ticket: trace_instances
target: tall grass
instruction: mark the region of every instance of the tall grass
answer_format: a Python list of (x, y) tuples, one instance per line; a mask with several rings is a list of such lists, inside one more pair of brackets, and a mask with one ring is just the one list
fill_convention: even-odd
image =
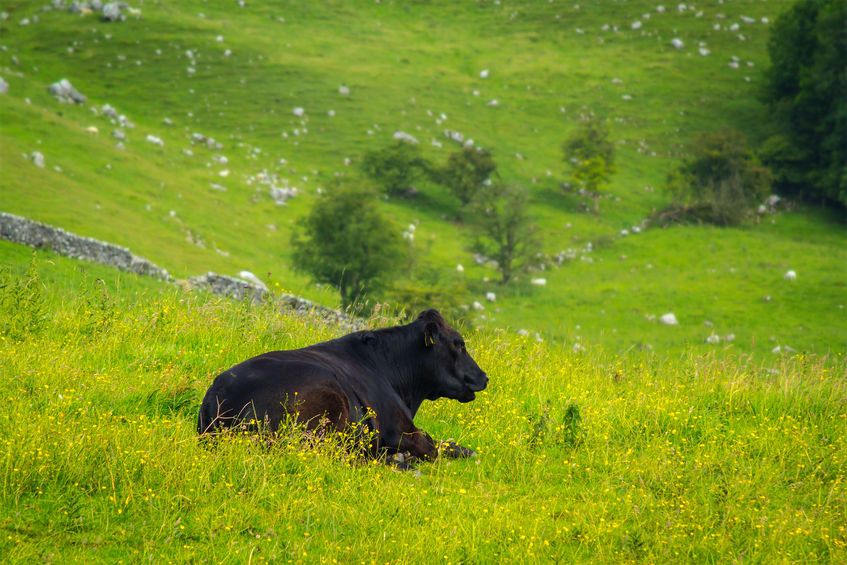
[[(539, 561), (846, 561), (847, 492), (845, 488), (847, 413), (844, 358), (794, 356), (763, 365), (750, 359), (686, 355), (668, 359), (657, 355), (614, 358), (590, 351), (582, 353), (497, 332), (475, 332), (465, 336), (473, 355), (491, 376), (490, 388), (469, 405), (444, 400), (424, 405), (417, 423), (438, 438), (453, 438), (478, 450), (478, 458), (421, 464), (415, 472), (400, 472), (376, 462), (349, 457), (331, 441), (308, 446), (289, 433), (270, 445), (249, 436), (234, 436), (211, 446), (198, 443), (194, 426), (201, 396), (218, 371), (262, 351), (303, 346), (339, 334), (339, 330), (320, 321), (278, 313), (272, 305), (252, 306), (179, 291), (116, 292), (108, 285), (79, 279), (70, 293), (40, 279), (37, 265), (26, 274), (3, 273), (3, 319), (42, 321), (0, 328), (0, 553), (15, 561), (47, 560), (98, 561), (448, 562)], [(44, 299), (13, 301), (9, 294), (38, 288)]]

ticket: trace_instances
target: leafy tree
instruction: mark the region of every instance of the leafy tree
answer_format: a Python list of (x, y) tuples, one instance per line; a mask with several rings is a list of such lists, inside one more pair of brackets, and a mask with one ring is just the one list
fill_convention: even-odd
[(362, 300), (365, 296), (383, 289), (404, 264), (407, 252), (398, 229), (382, 216), (377, 209), (375, 194), (368, 190), (338, 186), (334, 190), (328, 191), (319, 197), (309, 214), (301, 220), (292, 237), (294, 268), (308, 273), (317, 281), (335, 286), (339, 291), (343, 306), (348, 307)]
[(768, 47), (772, 65), (767, 74), (765, 94), (780, 132), (762, 146), (763, 159), (774, 169), (776, 184), (780, 191), (839, 203), (847, 207), (847, 63), (847, 0), (800, 0), (778, 18), (772, 29)]
[(516, 273), (528, 270), (537, 258), (541, 248), (540, 241), (535, 224), (527, 210), (528, 190), (515, 185), (494, 184), (481, 188), (474, 201), (472, 208), (472, 223), (477, 239), (473, 249), (496, 260), (503, 284), (508, 284)]
[(362, 164), (363, 171), (389, 195), (400, 195), (408, 193), (414, 182), (429, 170), (430, 166), (421, 155), (419, 145), (401, 140), (397, 140), (381, 149), (366, 152)]
[(659, 215), (665, 221), (680, 220), (691, 220), (702, 221), (723, 225), (735, 225), (741, 223), (758, 204), (770, 193), (771, 175), (768, 169), (763, 167), (749, 148), (743, 135), (734, 129), (702, 135), (695, 143), (690, 156), (681, 163), (669, 176), (667, 186), (673, 197), (673, 205)]
[(468, 205), (477, 193), (496, 171), (496, 165), (491, 155), (487, 150), (470, 147), (464, 147), (449, 156), (447, 164), (441, 171), (439, 177), (442, 183), (448, 187), (463, 205)]
[(570, 177), (573, 185), (580, 187), (590, 194), (593, 199), (595, 213), (599, 212), (599, 200), (602, 190), (607, 186), (614, 171), (614, 145), (609, 140), (608, 130), (604, 122), (599, 118), (593, 117), (585, 121), (581, 125), (563, 144), (564, 160), (570, 165)]

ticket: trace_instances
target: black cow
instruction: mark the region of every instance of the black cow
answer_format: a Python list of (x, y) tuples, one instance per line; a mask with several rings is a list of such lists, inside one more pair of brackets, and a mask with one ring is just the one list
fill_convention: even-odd
[[(296, 420), (312, 430), (324, 424), (342, 431), (352, 422), (362, 422), (375, 433), (376, 443), (373, 447), (380, 455), (408, 454), (415, 458), (434, 459), (439, 454), (439, 447), (428, 434), (415, 427), (413, 419), (423, 400), (445, 397), (467, 402), (475, 399), (475, 393), (486, 388), (488, 378), (468, 353), (461, 335), (446, 323), (437, 310), (426, 310), (411, 324), (370, 331), (362, 331), (297, 350), (268, 352), (243, 362), (218, 375), (204, 397), (198, 420), (198, 433), (204, 434), (253, 420), (266, 423), (270, 430), (275, 430), (288, 414), (296, 415)], [(449, 442), (443, 454), (460, 457), (474, 454), (470, 449)]]

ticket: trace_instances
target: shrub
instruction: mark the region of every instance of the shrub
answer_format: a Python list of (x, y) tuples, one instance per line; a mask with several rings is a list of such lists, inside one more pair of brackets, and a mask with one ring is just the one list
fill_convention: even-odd
[(690, 156), (668, 175), (667, 188), (673, 197), (672, 205), (657, 216), (661, 222), (682, 221), (699, 221), (723, 225), (736, 225), (742, 222), (769, 193), (771, 185), (771, 175), (768, 169), (762, 166), (748, 147), (743, 135), (733, 130), (702, 135), (695, 143)]
[(430, 169), (429, 164), (421, 155), (418, 145), (399, 140), (381, 149), (368, 151), (363, 158), (362, 171), (389, 195), (399, 195), (408, 194), (412, 189), (414, 182)]
[(599, 212), (599, 200), (602, 190), (607, 186), (614, 171), (614, 146), (609, 140), (608, 130), (605, 124), (601, 119), (593, 117), (585, 122), (563, 143), (564, 160), (570, 165), (570, 177), (572, 184), (587, 192), (593, 199), (595, 213)]
[(491, 155), (487, 150), (470, 147), (464, 147), (449, 156), (447, 164), (440, 172), (439, 177), (441, 183), (448, 187), (455, 196), (461, 201), (462, 205), (468, 205), (477, 193), (492, 176), (496, 171), (496, 165)]
[(370, 191), (358, 188), (347, 188), (339, 185), (319, 197), (308, 216), (302, 219), (292, 236), (293, 254), (292, 258), (295, 268), (308, 273), (318, 282), (330, 284), (338, 289), (344, 306), (348, 307), (362, 301), (365, 296), (385, 288), (399, 270), (404, 266), (408, 251), (400, 235), (400, 230), (382, 216), (377, 207), (376, 196)]
[(482, 188), (474, 202), (472, 213), (472, 226), (476, 234), (474, 250), (495, 260), (503, 284), (509, 283), (515, 273), (525, 271), (534, 265), (541, 248), (539, 236), (534, 222), (527, 210), (528, 190), (515, 185), (493, 184)]

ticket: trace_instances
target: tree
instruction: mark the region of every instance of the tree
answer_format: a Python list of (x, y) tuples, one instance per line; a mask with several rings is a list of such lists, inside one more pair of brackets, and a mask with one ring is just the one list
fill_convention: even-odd
[(495, 260), (501, 276), (501, 281), (504, 285), (510, 282), (515, 273), (525, 271), (532, 267), (541, 249), (540, 240), (534, 223), (527, 210), (528, 191), (520, 186), (500, 184), (494, 184), (482, 187), (472, 205), (472, 224), (477, 237), (474, 248), (478, 252)]
[(659, 215), (661, 220), (691, 220), (702, 221), (723, 225), (735, 225), (741, 223), (758, 204), (770, 193), (771, 175), (768, 169), (763, 167), (749, 148), (743, 135), (734, 129), (702, 135), (695, 143), (690, 154), (669, 176), (667, 186), (673, 198), (673, 206)]
[(390, 281), (393, 275), (403, 267), (407, 253), (398, 229), (380, 214), (376, 205), (376, 196), (369, 190), (336, 186), (335, 190), (328, 191), (319, 197), (309, 214), (301, 220), (292, 237), (294, 268), (310, 274), (317, 282), (329, 284), (338, 288), (343, 306), (348, 307), (361, 301), (365, 296), (382, 290)]
[(607, 186), (614, 171), (614, 146), (609, 140), (608, 130), (604, 122), (599, 118), (593, 117), (585, 121), (581, 125), (563, 144), (564, 160), (570, 165), (570, 177), (573, 184), (586, 191), (592, 198), (594, 202), (594, 213), (599, 212), (599, 200), (602, 190)]
[(407, 141), (398, 140), (380, 149), (366, 152), (362, 164), (362, 170), (389, 195), (401, 195), (409, 192), (414, 182), (429, 170), (429, 165), (421, 155), (418, 145)]
[(767, 74), (765, 97), (780, 132), (762, 144), (763, 159), (774, 169), (777, 187), (780, 191), (847, 205), (847, 93), (847, 0), (800, 0), (776, 20), (772, 29), (768, 47), (772, 65)]
[(441, 171), (439, 177), (442, 183), (448, 187), (463, 205), (468, 205), (477, 193), (496, 171), (496, 165), (491, 155), (487, 150), (470, 147), (464, 147), (449, 156), (447, 164)]

